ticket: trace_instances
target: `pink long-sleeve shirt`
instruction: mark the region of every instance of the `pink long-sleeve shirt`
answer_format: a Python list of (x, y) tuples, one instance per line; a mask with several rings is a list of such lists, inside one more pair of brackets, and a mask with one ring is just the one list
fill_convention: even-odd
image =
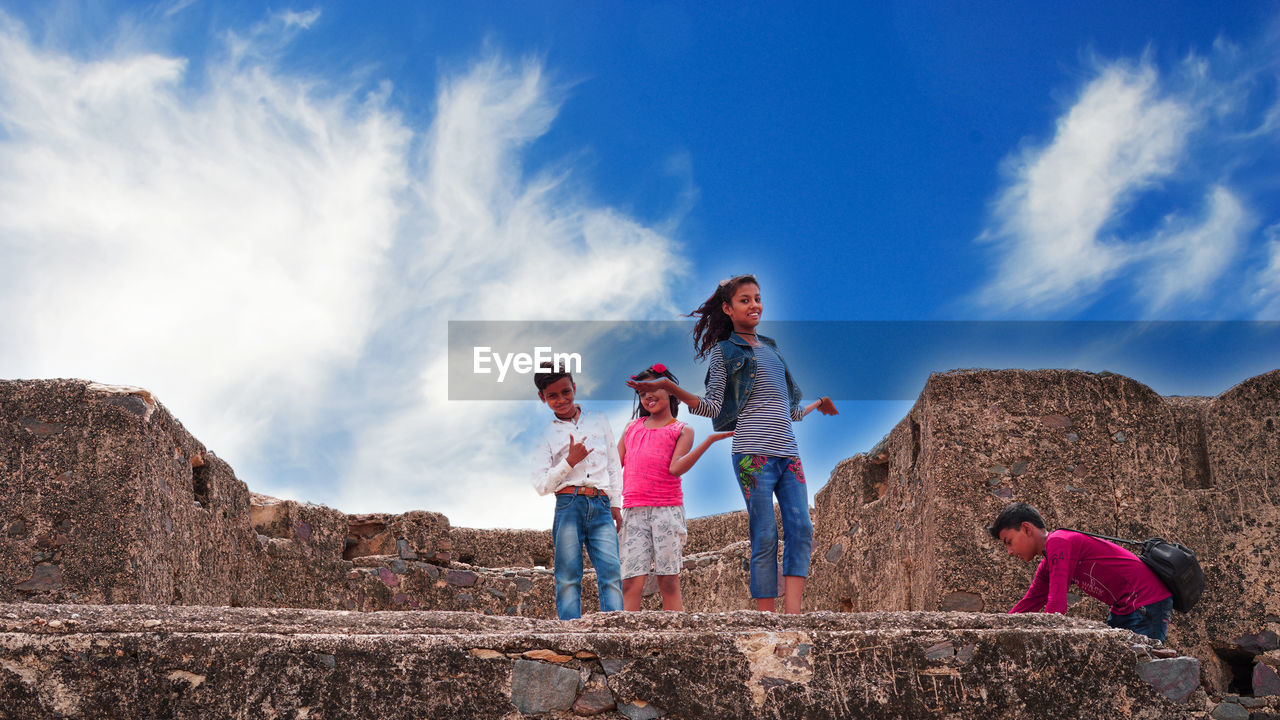
[(1065, 613), (1067, 609), (1067, 589), (1073, 582), (1084, 593), (1108, 605), (1115, 616), (1129, 614), (1144, 606), (1167, 598), (1172, 594), (1155, 575), (1136, 555), (1111, 542), (1068, 530), (1055, 530), (1046, 537), (1045, 556), (1039, 563), (1032, 583), (1025, 595), (1009, 612), (1014, 613), (1034, 612)]

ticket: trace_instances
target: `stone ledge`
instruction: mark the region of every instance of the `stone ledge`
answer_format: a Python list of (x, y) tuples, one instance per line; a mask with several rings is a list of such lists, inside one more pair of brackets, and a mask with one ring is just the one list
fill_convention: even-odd
[(1189, 706), (1168, 700), (1139, 676), (1151, 644), (1138, 636), (1089, 621), (1046, 615), (1011, 616), (968, 613), (818, 613), (790, 617), (746, 611), (727, 613), (609, 613), (567, 622), (444, 612), (354, 612), (159, 606), (88, 606), (16, 604), (0, 606), (0, 715), (133, 718), (368, 717), (568, 717), (571, 707), (603, 717), (990, 718), (1194, 718)]

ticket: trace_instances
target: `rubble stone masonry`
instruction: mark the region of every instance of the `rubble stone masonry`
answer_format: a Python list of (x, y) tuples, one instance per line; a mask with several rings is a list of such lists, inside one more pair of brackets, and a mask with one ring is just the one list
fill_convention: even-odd
[[(682, 588), (688, 614), (597, 615), (571, 624), (555, 621), (549, 531), (456, 528), (440, 513), (359, 514), (253, 494), (226, 463), (197, 440), (146, 390), (73, 380), (0, 381), (0, 717), (97, 717), (101, 707), (116, 707), (115, 717), (574, 716), (629, 717), (1184, 717), (1279, 714), (1280, 546), (1280, 370), (1250, 379), (1213, 398), (1162, 397), (1129, 377), (1064, 370), (973, 370), (933, 374), (912, 410), (874, 449), (841, 462), (814, 501), (815, 542), (804, 618), (782, 618), (749, 611), (745, 513), (691, 519)], [(1190, 614), (1175, 614), (1165, 649), (1099, 624), (1107, 609), (1088, 597), (1073, 601), (1068, 618), (1002, 615), (1027, 588), (1034, 566), (1015, 560), (985, 534), (985, 526), (1012, 499), (1036, 504), (1050, 524), (1139, 539), (1158, 535), (1194, 548), (1209, 579), (1204, 598)], [(597, 610), (591, 569), (584, 583), (584, 612)], [(660, 607), (654, 582), (648, 583), (645, 608)]]

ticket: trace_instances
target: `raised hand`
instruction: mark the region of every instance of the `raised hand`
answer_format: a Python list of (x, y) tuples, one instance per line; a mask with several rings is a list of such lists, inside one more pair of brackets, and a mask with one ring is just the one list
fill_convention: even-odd
[(734, 431), (728, 431), (726, 432), (722, 432), (710, 434), (706, 439), (708, 443), (714, 443), (726, 438), (734, 436)]
[(839, 413), (835, 406), (833, 401), (828, 397), (824, 396), (820, 400), (817, 407), (817, 410), (826, 415), (838, 415)]
[(571, 467), (576, 467), (592, 450), (585, 447), (585, 442), (575, 443), (574, 437), (570, 434), (567, 461)]
[(625, 383), (638, 393), (660, 390), (667, 390), (669, 393), (674, 385), (668, 378), (661, 378), (656, 380), (641, 381), (633, 380), (629, 380)]

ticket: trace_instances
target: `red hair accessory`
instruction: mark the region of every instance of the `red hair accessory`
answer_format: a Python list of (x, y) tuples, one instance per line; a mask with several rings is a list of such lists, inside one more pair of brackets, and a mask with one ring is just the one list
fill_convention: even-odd
[(660, 374), (664, 373), (668, 370), (665, 365), (661, 363), (657, 363), (652, 366), (652, 370)]

